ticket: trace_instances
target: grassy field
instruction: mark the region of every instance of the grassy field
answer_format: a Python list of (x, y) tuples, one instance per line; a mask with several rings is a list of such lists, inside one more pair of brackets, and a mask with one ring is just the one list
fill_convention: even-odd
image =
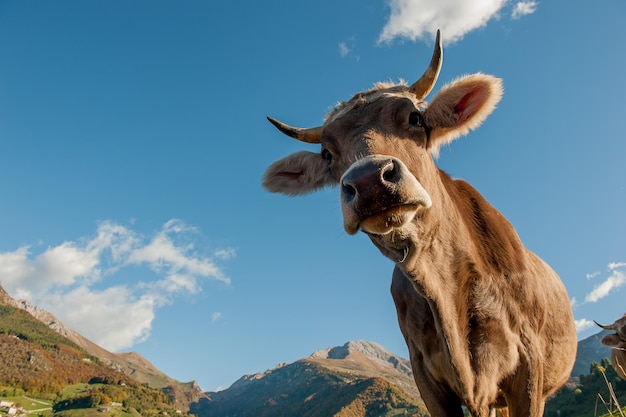
[[(137, 413), (132, 414), (123, 411), (121, 406), (117, 406), (103, 405), (98, 407), (67, 410), (56, 413), (53, 413), (53, 408), (54, 402), (47, 400), (35, 398), (30, 396), (21, 395), (19, 396), (12, 396), (0, 397), (0, 400), (10, 402), (23, 408), (29, 416), (79, 417), (142, 417)], [(61, 393), (61, 398), (70, 398), (88, 391), (89, 389), (102, 384), (90, 384), (82, 383), (67, 386)], [(7, 410), (0, 409), (0, 414), (3, 415)]]
[(11, 402), (15, 404), (19, 404), (29, 415), (33, 415), (46, 414), (46, 412), (51, 415), (53, 403), (50, 401), (38, 399), (26, 396), (17, 396), (15, 397), (1, 397), (0, 400)]

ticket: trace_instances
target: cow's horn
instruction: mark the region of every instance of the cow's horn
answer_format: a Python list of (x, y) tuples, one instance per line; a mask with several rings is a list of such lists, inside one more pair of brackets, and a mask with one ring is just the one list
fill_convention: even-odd
[(616, 324), (608, 325), (603, 325), (599, 323), (594, 320), (594, 323), (600, 327), (601, 328), (605, 330), (617, 330), (617, 328)]
[(315, 144), (320, 143), (322, 130), (322, 126), (311, 128), (296, 128), (281, 122), (267, 115), (267, 119), (278, 129), (283, 133), (288, 136), (306, 143), (313, 143)]
[(418, 100), (424, 99), (432, 90), (436, 82), (440, 72), (442, 64), (443, 56), (440, 32), (438, 29), (436, 37), (434, 51), (429, 66), (420, 79), (418, 80), (409, 87), (410, 91), (416, 95)]

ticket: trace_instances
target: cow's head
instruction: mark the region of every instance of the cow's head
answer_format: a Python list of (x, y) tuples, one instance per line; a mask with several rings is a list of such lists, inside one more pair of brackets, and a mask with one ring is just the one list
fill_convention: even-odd
[(595, 322), (598, 326), (605, 330), (614, 331), (615, 333), (606, 335), (601, 342), (605, 345), (609, 346), (613, 348), (617, 348), (626, 349), (626, 313), (623, 316), (610, 325), (603, 325), (597, 322)]
[(626, 313), (621, 318), (617, 319), (612, 325), (603, 325), (595, 322), (597, 325), (605, 330), (613, 331), (616, 333), (611, 333), (606, 335), (602, 338), (601, 343), (611, 348), (611, 359), (614, 369), (621, 378), (626, 379)]
[(429, 66), (420, 79), (411, 85), (382, 83), (377, 84), (370, 90), (356, 94), (353, 98), (336, 106), (327, 116), (322, 126), (311, 128), (296, 128), (268, 117), (271, 123), (286, 135), (307, 143), (322, 144), (319, 152), (297, 152), (276, 162), (269, 167), (264, 177), (264, 186), (270, 191), (293, 195), (300, 195), (328, 185), (340, 184), (342, 211), (346, 233), (353, 234), (360, 230), (372, 235), (384, 235), (409, 225), (419, 212), (437, 204), (437, 188), (441, 186), (432, 156), (437, 154), (439, 147), (479, 126), (494, 109), (502, 94), (501, 81), (497, 78), (482, 74), (474, 74), (457, 79), (440, 90), (429, 105), (423, 100), (431, 91), (438, 77), (442, 62), (441, 40), (438, 32), (434, 52)]

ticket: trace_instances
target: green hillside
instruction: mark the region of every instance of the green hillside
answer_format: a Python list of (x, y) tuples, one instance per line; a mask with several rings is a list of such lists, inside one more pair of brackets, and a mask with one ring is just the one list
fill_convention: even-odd
[(78, 346), (66, 338), (60, 335), (39, 321), (35, 319), (28, 313), (24, 311), (8, 305), (0, 304), (0, 334), (17, 336), (20, 339), (37, 344), (43, 347), (48, 347), (58, 345), (64, 345), (75, 349), (80, 350)]
[(8, 305), (0, 305), (0, 399), (22, 405), (38, 400), (46, 400), (50, 405), (50, 410), (36, 414), (55, 416), (79, 417), (97, 413), (101, 417), (104, 410), (115, 416), (152, 416), (177, 413), (176, 409), (164, 392), (140, 383), (126, 375), (105, 365), (74, 343), (55, 332), (26, 312)]

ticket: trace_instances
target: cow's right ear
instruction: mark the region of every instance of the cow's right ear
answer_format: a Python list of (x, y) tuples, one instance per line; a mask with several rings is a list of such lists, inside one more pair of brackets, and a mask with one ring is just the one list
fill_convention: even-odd
[(328, 167), (328, 163), (322, 159), (321, 154), (305, 151), (301, 151), (288, 156), (272, 164), (265, 173), (263, 179), (263, 185), (269, 192), (276, 192), (292, 196), (300, 195), (315, 191), (325, 186), (333, 184), (337, 182), (331, 176)]
[(616, 334), (610, 334), (605, 336), (604, 336), (602, 340), (601, 341), (602, 344), (611, 347), (616, 347), (620, 345), (621, 341), (618, 335)]

